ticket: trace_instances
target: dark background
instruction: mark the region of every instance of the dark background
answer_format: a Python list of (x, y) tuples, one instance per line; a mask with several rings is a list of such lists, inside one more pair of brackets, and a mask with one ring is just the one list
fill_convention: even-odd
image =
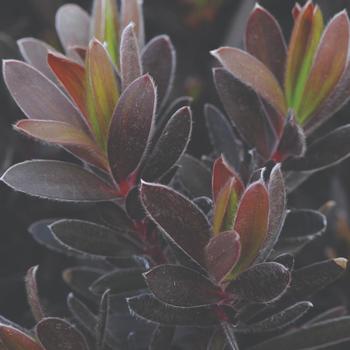
[[(224, 44), (240, 46), (246, 17), (254, 2), (249, 0), (209, 0), (209, 5), (214, 7), (204, 18), (194, 11), (190, 4), (192, 0), (144, 0), (146, 30), (147, 38), (163, 33), (170, 35), (177, 50), (178, 66), (176, 86), (174, 96), (189, 94), (195, 97), (194, 108), (195, 123), (193, 137), (188, 151), (197, 157), (210, 152), (210, 148), (203, 118), (203, 103), (210, 102), (219, 105), (211, 77), (211, 67), (215, 64), (208, 52)], [(24, 195), (15, 193), (0, 183), (0, 314), (15, 321), (28, 325), (31, 323), (24, 291), (23, 276), (30, 266), (41, 264), (40, 281), (42, 294), (55, 303), (61, 302), (66, 291), (61, 279), (61, 270), (70, 264), (63, 257), (48, 251), (37, 245), (31, 238), (27, 230), (29, 225), (39, 219), (50, 217), (76, 217), (86, 210), (94, 207), (64, 205), (30, 198)], [(57, 0), (2, 0), (0, 11), (0, 58), (19, 58), (15, 41), (20, 38), (28, 36), (39, 38), (58, 48), (59, 44), (54, 27), (54, 18), (57, 7), (69, 1)], [(1, 173), (14, 163), (32, 158), (70, 159), (68, 155), (59, 149), (40, 144), (16, 134), (12, 129), (12, 123), (24, 117), (12, 101), (1, 80), (0, 87), (0, 169)], [(326, 200), (334, 199), (338, 201), (339, 211), (347, 217), (347, 208), (350, 161), (346, 161), (342, 165), (314, 176), (289, 198), (289, 207), (319, 208)], [(335, 254), (347, 256), (349, 252), (350, 235), (346, 230), (342, 238), (336, 237), (333, 224), (324, 239), (311, 247), (307, 254), (301, 254), (300, 260), (315, 261)], [(288, 38), (292, 23), (290, 11), (295, 2), (291, 0), (266, 0), (259, 2), (271, 11), (279, 20)], [(345, 8), (350, 9), (350, 0), (324, 0), (319, 2), (328, 20), (335, 12)], [(320, 132), (349, 122), (349, 106), (340, 112)], [(349, 291), (346, 281), (342, 281), (339, 286), (343, 288), (335, 290), (336, 300), (346, 299)], [(321, 304), (333, 304), (333, 293), (322, 296)], [(91, 0), (71, 1), (89, 10), (91, 5)]]

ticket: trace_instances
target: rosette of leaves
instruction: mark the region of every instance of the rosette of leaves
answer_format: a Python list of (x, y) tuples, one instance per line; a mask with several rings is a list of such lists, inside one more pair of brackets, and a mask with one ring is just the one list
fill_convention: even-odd
[[(246, 334), (270, 334), (277, 331), (281, 333), (304, 316), (312, 306), (309, 297), (341, 276), (346, 268), (347, 260), (341, 258), (323, 262), (296, 270), (293, 269), (294, 261), (293, 255), (286, 253), (279, 255), (276, 243), (281, 233), (285, 234), (289, 227), (297, 228), (293, 219), (305, 217), (310, 223), (309, 228), (323, 230), (325, 224), (323, 216), (314, 212), (287, 214), (284, 182), (279, 164), (268, 174), (266, 169), (261, 171), (246, 185), (221, 157), (214, 164), (212, 184), (213, 209), (206, 214), (193, 202), (171, 188), (159, 184), (143, 183), (141, 189), (141, 201), (148, 215), (156, 224), (174, 250), (178, 263), (158, 265), (143, 275), (152, 294), (139, 295), (128, 299), (130, 309), (136, 316), (160, 325), (159, 331), (168, 334), (171, 327), (202, 327), (211, 329), (212, 339), (202, 338), (208, 349), (224, 349), (227, 343), (233, 349), (238, 349), (237, 337)], [(311, 326), (303, 333), (308, 339), (303, 342), (302, 335), (296, 331), (299, 342), (295, 350), (317, 345), (311, 341), (315, 331)], [(270, 342), (284, 343), (283, 337), (270, 339), (266, 335), (267, 339), (262, 348), (268, 350)], [(347, 325), (340, 334), (338, 341), (347, 339)], [(333, 341), (332, 331), (325, 336), (324, 345)], [(170, 346), (172, 338), (164, 337), (162, 348)], [(339, 320), (333, 320), (331, 328), (339, 326)], [(286, 215), (291, 216), (285, 221)]]
[[(346, 104), (349, 99), (349, 48), (350, 28), (348, 14), (344, 11), (338, 14), (325, 26), (322, 13), (319, 7), (309, 0), (303, 7), (297, 4), (293, 10), (294, 24), (288, 47), (277, 20), (270, 13), (259, 5), (255, 7), (248, 20), (245, 37), (245, 51), (230, 47), (223, 47), (211, 52), (218, 59), (222, 66), (214, 69), (214, 79), (219, 96), (229, 118), (229, 121), (217, 110), (209, 105), (207, 109), (207, 121), (214, 146), (219, 154), (224, 153), (228, 160), (235, 162), (240, 161), (229, 156), (229, 147), (237, 150), (237, 132), (240, 140), (256, 151), (255, 160), (260, 166), (269, 160), (283, 162), (283, 168), (292, 173), (290, 177), (295, 181), (295, 171), (309, 174), (336, 164), (348, 157), (350, 153), (348, 141), (350, 129), (349, 125), (343, 126), (318, 139), (310, 138), (315, 130)], [(227, 131), (226, 127), (232, 130), (233, 124), (235, 131)]]

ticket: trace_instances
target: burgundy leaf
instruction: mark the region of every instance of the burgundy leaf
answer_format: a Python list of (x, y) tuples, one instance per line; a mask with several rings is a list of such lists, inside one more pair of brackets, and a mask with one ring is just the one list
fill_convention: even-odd
[(209, 240), (210, 232), (210, 227), (206, 217), (193, 203), (177, 192), (165, 186), (153, 184), (143, 183), (141, 189), (141, 200), (148, 214), (155, 223), (158, 224), (168, 239), (178, 245), (184, 252), (205, 268), (206, 264), (204, 249)]
[(37, 276), (38, 266), (34, 266), (28, 270), (26, 275), (25, 282), (27, 297), (29, 305), (31, 309), (32, 314), (34, 318), (37, 322), (41, 320), (41, 319), (45, 317), (45, 312), (42, 306), (40, 299), (38, 288), (37, 280)]
[(282, 265), (274, 262), (265, 262), (267, 263), (258, 264), (252, 267), (241, 274), (227, 286), (226, 291), (230, 292), (242, 299), (252, 302), (261, 303), (265, 303), (272, 302), (281, 296), (289, 286), (291, 278), (289, 270)]
[(0, 324), (0, 338), (1, 342), (0, 347), (2, 344), (2, 350), (40, 350), (44, 350), (41, 345), (38, 344), (35, 339), (19, 330), (11, 326)]
[(152, 39), (144, 48), (142, 52), (142, 59), (143, 71), (150, 74), (153, 78), (157, 87), (158, 99), (158, 108), (160, 109), (166, 103), (173, 86), (176, 67), (176, 54), (175, 49), (170, 39), (167, 35), (161, 35)]
[(214, 285), (211, 281), (201, 274), (195, 271), (185, 267), (174, 265), (162, 265), (157, 267), (156, 267), (144, 274), (148, 287), (157, 298), (164, 303), (174, 306), (186, 307), (190, 307), (215, 304), (222, 298), (222, 293), (220, 288)]
[(138, 167), (146, 148), (152, 133), (156, 103), (156, 90), (153, 81), (149, 75), (144, 75), (132, 83), (123, 93), (113, 115), (109, 133), (108, 146), (108, 153), (111, 169), (115, 180), (119, 183), (126, 180), (131, 173)]
[(220, 283), (232, 270), (238, 261), (240, 257), (240, 245), (239, 236), (235, 231), (230, 231), (221, 233), (211, 239), (206, 247), (207, 268), (210, 274), (214, 277), (216, 281)]
[(8, 169), (2, 177), (1, 180), (15, 190), (34, 196), (54, 200), (62, 201), (85, 202), (94, 202), (111, 200), (117, 198), (116, 190), (98, 177), (77, 165), (70, 163), (58, 161), (42, 160), (34, 160), (17, 164)]

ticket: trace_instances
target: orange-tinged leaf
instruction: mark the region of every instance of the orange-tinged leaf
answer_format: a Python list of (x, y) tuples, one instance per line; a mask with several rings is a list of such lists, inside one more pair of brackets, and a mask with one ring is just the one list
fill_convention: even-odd
[(5, 346), (7, 350), (44, 350), (33, 338), (27, 335), (21, 331), (13, 327), (4, 325), (0, 325), (0, 338), (2, 342)]
[(298, 114), (298, 118), (300, 122), (304, 122), (308, 117), (330, 94), (339, 81), (343, 73), (347, 63), (349, 49), (350, 29), (349, 19), (345, 10), (333, 18), (325, 30), (319, 45), (310, 74), (309, 78), (307, 82)]
[(119, 97), (119, 90), (114, 69), (112, 63), (106, 50), (100, 42), (96, 40), (92, 40), (89, 46), (86, 59), (87, 81), (87, 106), (89, 115), (89, 119), (97, 139), (101, 147), (105, 150), (107, 141), (108, 129), (116, 103)]
[(235, 277), (244, 270), (248, 268), (255, 258), (266, 239), (268, 231), (269, 201), (269, 196), (265, 184), (260, 181), (257, 181), (249, 186), (243, 194), (238, 207), (234, 226), (234, 230), (240, 235), (241, 249), (241, 257), (232, 274), (233, 279)]
[(275, 109), (279, 113), (283, 115), (287, 114), (287, 107), (282, 89), (276, 78), (273, 74), (264, 64), (248, 53), (236, 48), (223, 47), (211, 53), (219, 60), (221, 64), (239, 80), (252, 89)]
[(283, 84), (286, 55), (286, 46), (282, 31), (280, 26), (276, 19), (266, 10), (257, 4), (249, 17), (246, 29), (245, 43), (247, 51), (266, 65), (274, 74), (280, 83)]
[(86, 103), (85, 99), (86, 97), (85, 91), (86, 87), (85, 70), (81, 65), (61, 55), (49, 52), (48, 57), (48, 63), (51, 68), (59, 81), (60, 81), (73, 100), (85, 117), (87, 116)]
[(318, 6), (313, 5), (310, 0), (301, 10), (295, 21), (288, 49), (288, 53), (287, 60), (285, 78), (285, 92), (289, 107), (296, 108), (300, 103), (308, 75), (310, 71), (315, 53), (324, 27), (322, 14)]

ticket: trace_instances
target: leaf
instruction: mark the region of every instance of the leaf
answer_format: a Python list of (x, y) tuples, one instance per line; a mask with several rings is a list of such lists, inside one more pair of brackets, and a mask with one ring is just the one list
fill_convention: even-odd
[(159, 35), (149, 41), (142, 51), (141, 58), (144, 73), (149, 73), (153, 78), (157, 87), (158, 105), (159, 110), (165, 105), (167, 101), (173, 86), (175, 76), (176, 64), (176, 52), (170, 38), (166, 35)]
[(205, 268), (206, 264), (204, 249), (209, 240), (210, 232), (210, 227), (206, 217), (195, 205), (183, 196), (170, 188), (160, 185), (146, 183), (142, 183), (141, 190), (141, 199), (147, 213), (154, 222), (159, 225), (166, 237), (180, 247), (182, 251)]
[(3, 175), (1, 179), (4, 182), (10, 187), (17, 191), (25, 193), (29, 195), (53, 200), (71, 202), (95, 202), (112, 200), (116, 198), (116, 190), (109, 185), (97, 176), (74, 164), (60, 161), (40, 160), (34, 160), (17, 164), (8, 169)]
[(221, 325), (226, 337), (228, 343), (231, 349), (232, 350), (239, 350), (239, 349), (235, 334), (235, 328), (233, 325), (226, 322), (223, 322)]
[(269, 202), (269, 195), (265, 186), (262, 182), (258, 181), (250, 185), (243, 194), (238, 207), (234, 225), (234, 230), (240, 235), (241, 251), (241, 257), (232, 273), (232, 277), (237, 275), (242, 271), (248, 268), (258, 255), (260, 250), (267, 238), (268, 232)]
[(123, 90), (125, 90), (131, 83), (142, 75), (142, 69), (139, 48), (136, 36), (134, 31), (135, 25), (131, 22), (123, 31), (121, 36), (120, 53), (120, 67)]
[(305, 327), (305, 325), (309, 326), (310, 325), (315, 324), (326, 321), (330, 319), (334, 319), (340, 317), (346, 316), (348, 312), (346, 307), (344, 306), (337, 306), (323, 312), (319, 314), (304, 324)]
[(79, 112), (57, 86), (51, 81), (38, 71), (27, 64), (19, 61), (11, 60), (6, 60), (3, 65), (3, 71), (5, 82), (11, 94), (18, 105), (28, 118), (58, 121), (65, 122), (73, 125), (83, 130), (87, 130), (87, 126)]
[(297, 111), (297, 118), (300, 122), (299, 108), (305, 89), (305, 85), (308, 79), (309, 75), (314, 59), (324, 26), (322, 13), (317, 5), (316, 7), (312, 2), (307, 2), (305, 6), (300, 10), (300, 14), (295, 21), (288, 49), (285, 78), (284, 84), (287, 101), (289, 106)]
[(277, 164), (272, 170), (270, 176), (268, 187), (269, 212), (268, 217), (268, 232), (264, 244), (261, 248), (255, 261), (255, 263), (259, 263), (264, 261), (267, 259), (278, 240), (284, 224), (287, 212), (286, 211), (286, 192), (283, 175), (282, 173), (280, 164)]
[(56, 14), (56, 30), (62, 44), (67, 53), (68, 48), (74, 46), (78, 46), (87, 47), (89, 42), (89, 35), (90, 19), (88, 14), (80, 7), (74, 4), (67, 4), (60, 7)]
[(100, 256), (121, 257), (129, 257), (138, 253), (138, 249), (133, 244), (124, 233), (116, 230), (112, 230), (106, 227), (90, 222), (78, 220), (73, 220), (63, 219), (50, 225), (50, 228), (55, 237), (59, 242), (68, 247), (83, 254)]
[(149, 346), (149, 350), (162, 350), (171, 346), (174, 337), (175, 329), (174, 327), (168, 327), (158, 326), (154, 332), (152, 336), (151, 342)]
[(133, 82), (123, 93), (113, 114), (109, 133), (108, 144), (108, 155), (111, 168), (115, 181), (119, 183), (126, 180), (131, 173), (136, 170), (142, 158), (149, 141), (151, 135), (154, 122), (154, 117), (156, 105), (156, 90), (152, 78), (148, 75), (144, 75)]
[(205, 115), (206, 124), (212, 146), (217, 154), (222, 154), (232, 168), (239, 172), (243, 154), (242, 145), (238, 138), (235, 134), (231, 125), (225, 116), (213, 105), (207, 104), (204, 111)]
[(335, 165), (341, 162), (350, 156), (350, 144), (349, 140), (350, 130), (350, 124), (342, 126), (334, 130), (313, 142), (307, 149), (304, 156), (301, 158), (288, 160), (288, 161), (285, 165), (285, 170), (302, 171), (319, 171)]
[(298, 120), (303, 123), (308, 117), (329, 95), (339, 81), (343, 73), (347, 63), (348, 57), (350, 33), (350, 25), (347, 13), (343, 11), (332, 19), (326, 28), (322, 37), (314, 59), (314, 61), (305, 89), (298, 113)]
[(251, 350), (267, 350), (283, 348), (285, 350), (294, 350), (319, 349), (324, 348), (349, 340), (350, 317), (341, 317), (341, 318), (325, 321), (309, 327), (299, 329), (268, 340), (248, 349)]
[(56, 79), (48, 64), (47, 60), (48, 52), (50, 51), (54, 52), (54, 49), (44, 42), (40, 40), (33, 38), (27, 37), (29, 38), (23, 38), (17, 41), (18, 46), (21, 53), (26, 62), (31, 65), (43, 74), (49, 79), (55, 82)]
[(127, 292), (131, 292), (136, 290), (145, 289), (146, 285), (142, 274), (146, 269), (137, 267), (138, 268), (128, 268), (118, 269), (111, 272), (105, 274), (97, 279), (91, 284), (90, 289), (94, 294), (100, 294), (109, 289), (111, 294), (118, 294)]
[(106, 290), (101, 297), (99, 306), (98, 319), (97, 325), (96, 328), (96, 349), (100, 349), (103, 350), (105, 346), (106, 336), (106, 332), (108, 325), (110, 310), (111, 306), (109, 305), (111, 304), (110, 297), (110, 290)]
[(192, 156), (184, 154), (179, 161), (178, 164), (180, 167), (177, 173), (177, 177), (181, 183), (190, 194), (193, 197), (198, 197), (205, 196), (211, 198), (211, 173), (209, 169), (200, 161)]
[(152, 151), (148, 157), (141, 175), (143, 180), (148, 181), (153, 181), (158, 179), (170, 169), (174, 166), (184, 153), (190, 140), (192, 129), (192, 114), (189, 107), (183, 107), (176, 112), (170, 119), (158, 139)]
[[(173, 306), (164, 304), (152, 296), (147, 294), (127, 299), (130, 311), (134, 315), (141, 318), (155, 323), (159, 323), (165, 326), (180, 326), (209, 327), (220, 324), (220, 321), (215, 312), (213, 311), (212, 306), (186, 307), (187, 308)], [(225, 306), (217, 308), (221, 310), (225, 310)]]
[(38, 323), (36, 327), (36, 332), (41, 344), (44, 346), (46, 350), (70, 350), (74, 348), (74, 350), (87, 350), (88, 346), (86, 340), (82, 334), (72, 325), (62, 319), (56, 318), (45, 318)]
[(263, 320), (252, 324), (242, 328), (238, 328), (236, 332), (245, 333), (258, 333), (273, 332), (287, 327), (293, 324), (307, 313), (314, 305), (310, 302), (306, 301), (302, 301), (291, 306)]
[(105, 149), (107, 142), (107, 138), (110, 122), (112, 119), (113, 112), (119, 97), (119, 88), (117, 82), (113, 65), (106, 50), (102, 44), (95, 39), (90, 42), (87, 52), (86, 61), (87, 83), (87, 104), (89, 120), (98, 141), (103, 150)]
[(214, 285), (211, 281), (201, 274), (188, 268), (176, 265), (161, 265), (152, 269), (144, 274), (148, 287), (156, 297), (162, 302), (173, 306), (190, 307), (214, 304), (218, 303), (222, 297), (222, 292), (220, 288)]
[(27, 272), (25, 279), (25, 284), (27, 297), (31, 312), (35, 320), (38, 322), (43, 318), (45, 317), (45, 312), (41, 303), (40, 297), (39, 294), (37, 280), (37, 276), (38, 266), (35, 266), (30, 268)]
[(10, 326), (0, 324), (0, 338), (3, 344), (2, 345), (6, 347), (2, 350), (39, 350), (44, 350), (33, 338), (19, 330)]
[(224, 232), (212, 238), (211, 239), (205, 249), (206, 249), (207, 268), (211, 276), (213, 276), (216, 281), (220, 283), (232, 270), (238, 261), (240, 257), (240, 252), (241, 248), (239, 239), (239, 235), (233, 231), (227, 231), (229, 232)]
[(86, 77), (85, 68), (79, 64), (59, 54), (55, 54), (51, 52), (49, 52), (47, 57), (47, 61), (51, 69), (54, 73), (56, 77), (60, 82), (71, 97), (79, 109), (86, 118), (88, 118), (87, 108), (86, 103)]
[(140, 48), (144, 47), (145, 36), (144, 29), (144, 25), (143, 12), (142, 8), (143, 0), (121, 0), (121, 21), (123, 30), (131, 22), (135, 24), (135, 32), (138, 39)]
[(347, 265), (347, 259), (341, 258), (337, 258), (335, 259), (329, 260), (313, 264), (294, 271), (292, 274), (292, 283), (286, 295), (286, 298), (293, 298), (296, 300), (302, 300), (316, 293), (340, 278), (345, 272)]
[(222, 103), (226, 111), (232, 122), (237, 128), (241, 136), (250, 146), (255, 148), (264, 159), (269, 159), (276, 145), (277, 139), (275, 133), (265, 112), (255, 92), (237, 79), (229, 72), (222, 68), (216, 68), (214, 71), (214, 78), (217, 90)]
[(283, 92), (277, 80), (267, 67), (253, 56), (248, 53), (236, 48), (223, 47), (210, 53), (218, 59), (225, 69), (226, 69), (239, 81), (251, 89), (260, 96), (274, 108), (280, 115), (285, 115), (287, 111), (287, 107)]
[(283, 84), (284, 78), (284, 73), (286, 58), (286, 46), (281, 27), (280, 26), (275, 18), (265, 9), (258, 4), (257, 4), (250, 15), (246, 27), (245, 44), (247, 51), (259, 60), (266, 65), (266, 66), (275, 76), (278, 80), (280, 84)]
[(267, 303), (272, 302), (281, 296), (286, 290), (290, 284), (291, 278), (289, 270), (279, 263), (271, 262), (265, 262), (254, 266), (243, 272), (227, 286), (226, 291), (232, 293), (242, 299), (250, 302), (261, 303)]

